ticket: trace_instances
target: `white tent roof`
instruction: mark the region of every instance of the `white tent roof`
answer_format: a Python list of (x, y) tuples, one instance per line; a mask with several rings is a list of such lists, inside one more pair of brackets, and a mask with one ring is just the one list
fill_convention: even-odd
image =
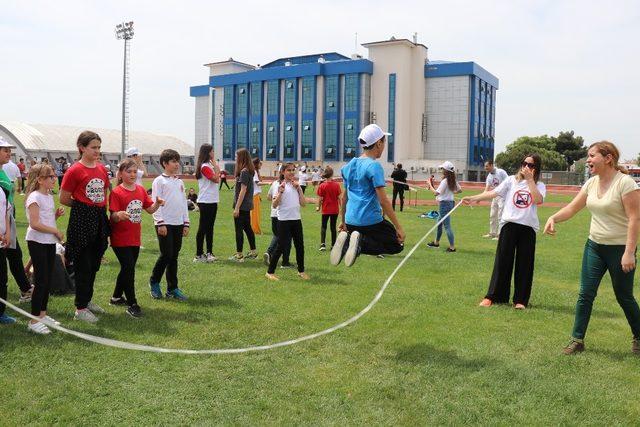
[[(77, 152), (76, 143), (78, 135), (85, 130), (90, 130), (99, 134), (102, 140), (101, 152), (108, 154), (119, 154), (121, 150), (121, 130), (59, 125), (29, 124), (22, 122), (0, 121), (0, 131), (4, 131), (8, 136), (13, 136), (27, 151), (48, 152)], [(142, 155), (159, 155), (162, 150), (168, 148), (174, 149), (181, 154), (190, 156), (194, 155), (194, 147), (173, 136), (141, 131), (129, 131), (129, 147), (137, 147)]]

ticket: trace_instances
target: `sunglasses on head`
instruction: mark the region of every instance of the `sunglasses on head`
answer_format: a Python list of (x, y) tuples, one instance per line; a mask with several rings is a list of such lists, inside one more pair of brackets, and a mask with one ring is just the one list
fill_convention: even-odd
[(524, 160), (521, 164), (522, 167), (527, 167), (531, 169), (535, 169), (536, 165), (534, 163), (530, 163), (525, 161)]

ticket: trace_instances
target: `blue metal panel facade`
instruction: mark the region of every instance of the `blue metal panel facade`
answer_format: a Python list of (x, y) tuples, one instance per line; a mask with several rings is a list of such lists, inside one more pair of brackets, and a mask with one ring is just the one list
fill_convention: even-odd
[(480, 166), (486, 161), (494, 158), (495, 140), (495, 102), (496, 88), (487, 82), (476, 76), (470, 76), (471, 95), (470, 93), (471, 104), (469, 122), (470, 122), (469, 149), (469, 159), (468, 164), (471, 166)]
[(435, 64), (431, 63), (425, 64), (424, 69), (424, 74), (426, 78), (435, 77), (446, 77), (468, 75), (473, 75), (478, 77), (497, 89), (499, 88), (499, 79), (477, 64), (473, 62), (453, 62), (451, 63), (439, 63)]
[(208, 85), (202, 85), (200, 86), (194, 86), (190, 87), (190, 95), (191, 97), (195, 97), (208, 96), (209, 94), (209, 90), (210, 86)]

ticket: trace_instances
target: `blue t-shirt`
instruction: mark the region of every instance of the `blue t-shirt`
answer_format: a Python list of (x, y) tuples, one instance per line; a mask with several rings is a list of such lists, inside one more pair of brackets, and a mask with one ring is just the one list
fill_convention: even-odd
[(359, 226), (366, 226), (376, 224), (383, 220), (382, 209), (377, 196), (376, 191), (376, 187), (385, 187), (384, 171), (381, 164), (370, 158), (366, 157), (354, 158), (346, 165), (342, 168), (341, 172), (348, 197), (348, 201), (345, 216), (345, 222), (350, 225)]

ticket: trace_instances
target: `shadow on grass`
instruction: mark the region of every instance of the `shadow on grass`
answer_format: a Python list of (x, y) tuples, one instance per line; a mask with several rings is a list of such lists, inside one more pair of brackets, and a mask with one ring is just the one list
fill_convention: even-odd
[(627, 350), (616, 350), (604, 349), (600, 348), (596, 349), (589, 348), (587, 343), (587, 348), (584, 354), (586, 355), (591, 354), (604, 356), (612, 360), (617, 361), (624, 361), (629, 360), (640, 361), (640, 356), (636, 355), (631, 352), (631, 345), (629, 340), (629, 345)]
[(454, 351), (442, 350), (424, 343), (420, 343), (400, 348), (396, 355), (396, 360), (403, 363), (422, 364), (433, 364), (440, 365), (461, 370), (475, 371), (486, 368), (495, 364), (495, 361), (490, 359), (467, 359), (459, 357)]
[[(572, 316), (575, 316), (575, 306), (566, 306), (547, 304), (532, 304), (531, 307), (532, 309), (541, 310), (552, 312), (558, 314), (564, 314)], [(625, 316), (621, 309), (619, 313), (614, 313), (609, 311), (605, 311), (600, 309), (594, 309), (591, 316), (593, 317), (607, 319), (617, 319)]]

